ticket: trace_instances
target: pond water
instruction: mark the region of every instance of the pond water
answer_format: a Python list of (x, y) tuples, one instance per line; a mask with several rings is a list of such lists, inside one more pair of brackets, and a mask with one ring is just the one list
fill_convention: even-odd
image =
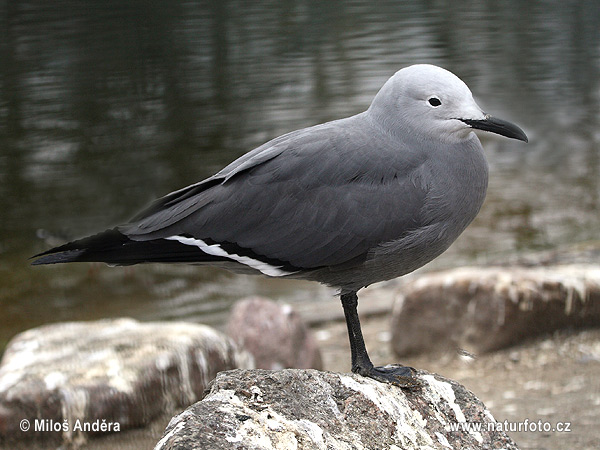
[(115, 268), (87, 264), (31, 268), (26, 258), (52, 245), (123, 223), (154, 198), (204, 178), (255, 146), (285, 132), (363, 111), (384, 81), (404, 65), (425, 62), (442, 65), (463, 78), (486, 111), (521, 125), (530, 137), (528, 144), (481, 134), (491, 172), (488, 197), (479, 217), (452, 248), (435, 263), (440, 266), (493, 261), (514, 253), (556, 247), (599, 238), (600, 160), (600, 8), (597, 1), (411, 1), (277, 1), (250, 2), (227, 0), (186, 2), (27, 0), (0, 4), (0, 349), (16, 332), (47, 322), (91, 319), (126, 315), (143, 320), (181, 319), (220, 324), (231, 301), (246, 295), (263, 294), (290, 302), (332, 298), (333, 292), (314, 284), (234, 275), (214, 269), (179, 266)]

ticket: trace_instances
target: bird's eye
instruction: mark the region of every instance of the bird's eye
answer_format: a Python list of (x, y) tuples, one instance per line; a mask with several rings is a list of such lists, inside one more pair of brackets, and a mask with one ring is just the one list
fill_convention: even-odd
[(437, 107), (441, 105), (442, 104), (439, 98), (435, 97), (431, 97), (428, 99), (428, 103), (433, 107)]

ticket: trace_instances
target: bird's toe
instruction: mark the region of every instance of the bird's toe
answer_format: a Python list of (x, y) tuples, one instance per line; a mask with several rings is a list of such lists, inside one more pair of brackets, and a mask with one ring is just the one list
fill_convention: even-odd
[(377, 381), (394, 385), (402, 388), (411, 389), (419, 388), (422, 385), (416, 376), (416, 371), (411, 367), (403, 366), (399, 364), (391, 364), (384, 366), (372, 367), (358, 371), (359, 374), (373, 379)]

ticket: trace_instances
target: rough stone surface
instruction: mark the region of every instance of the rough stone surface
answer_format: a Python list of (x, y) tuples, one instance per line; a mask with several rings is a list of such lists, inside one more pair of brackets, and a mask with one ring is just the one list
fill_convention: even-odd
[(464, 268), (424, 275), (402, 289), (402, 293), (394, 307), (392, 322), (392, 347), (397, 357), (424, 352), (441, 352), (458, 348), (474, 353), (490, 351), (513, 345), (527, 338), (549, 333), (566, 328), (576, 328), (600, 325), (600, 266), (590, 265), (565, 265), (549, 267), (527, 268)]
[[(250, 370), (235, 370), (219, 374), (207, 396), (171, 420), (154, 450), (199, 449), (272, 450), (276, 449), (321, 450), (440, 449), (474, 449), (487, 448), (518, 449), (513, 441), (503, 432), (487, 431), (498, 427), (491, 414), (474, 395), (456, 382), (425, 372), (418, 372), (423, 388), (409, 391), (351, 374), (288, 369), (280, 371)], [(451, 427), (458, 422), (472, 423), (482, 427), (482, 431), (468, 430), (452, 431)]]
[[(191, 404), (204, 396), (204, 390), (218, 371), (241, 367), (253, 367), (252, 356), (238, 348), (229, 338), (206, 326), (188, 323), (168, 322), (141, 323), (130, 319), (113, 319), (93, 322), (77, 322), (53, 324), (29, 330), (18, 335), (9, 343), (0, 366), (0, 442), (30, 438), (76, 442), (85, 440), (86, 434), (79, 430), (74, 430), (76, 421), (91, 423), (95, 421), (118, 422), (120, 430), (145, 425), (161, 413)], [(69, 424), (69, 430), (36, 433), (34, 423), (39, 419)], [(20, 431), (20, 422), (23, 418), (29, 420), (31, 427), (27, 432)]]
[(231, 337), (242, 347), (251, 353), (255, 359), (255, 367), (266, 369), (297, 368), (309, 368), (322, 369), (322, 362), (320, 352), (313, 335), (304, 323), (301, 317), (288, 305), (281, 305), (267, 299), (259, 297), (253, 297), (241, 300), (234, 305), (227, 326), (227, 334)]

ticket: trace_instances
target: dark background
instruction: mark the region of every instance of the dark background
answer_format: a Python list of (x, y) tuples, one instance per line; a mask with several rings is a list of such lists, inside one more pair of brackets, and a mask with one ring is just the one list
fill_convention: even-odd
[(493, 262), (508, 256), (598, 239), (600, 180), (600, 5), (598, 1), (358, 1), (163, 1), (9, 0), (0, 2), (0, 348), (17, 332), (43, 323), (127, 315), (140, 319), (184, 319), (219, 324), (230, 302), (247, 294), (262, 293), (289, 301), (333, 300), (333, 292), (313, 284), (237, 276), (213, 269), (175, 266), (154, 266), (113, 269), (89, 264), (31, 268), (26, 258), (64, 240), (84, 236), (125, 221), (154, 198), (204, 178), (247, 151), (284, 132), (363, 111), (384, 81), (402, 66), (425, 62), (440, 65), (456, 73), (470, 86), (479, 104), (490, 113), (521, 125), (530, 137), (529, 145), (482, 134), (491, 171), (488, 198), (478, 219), (434, 267)]

